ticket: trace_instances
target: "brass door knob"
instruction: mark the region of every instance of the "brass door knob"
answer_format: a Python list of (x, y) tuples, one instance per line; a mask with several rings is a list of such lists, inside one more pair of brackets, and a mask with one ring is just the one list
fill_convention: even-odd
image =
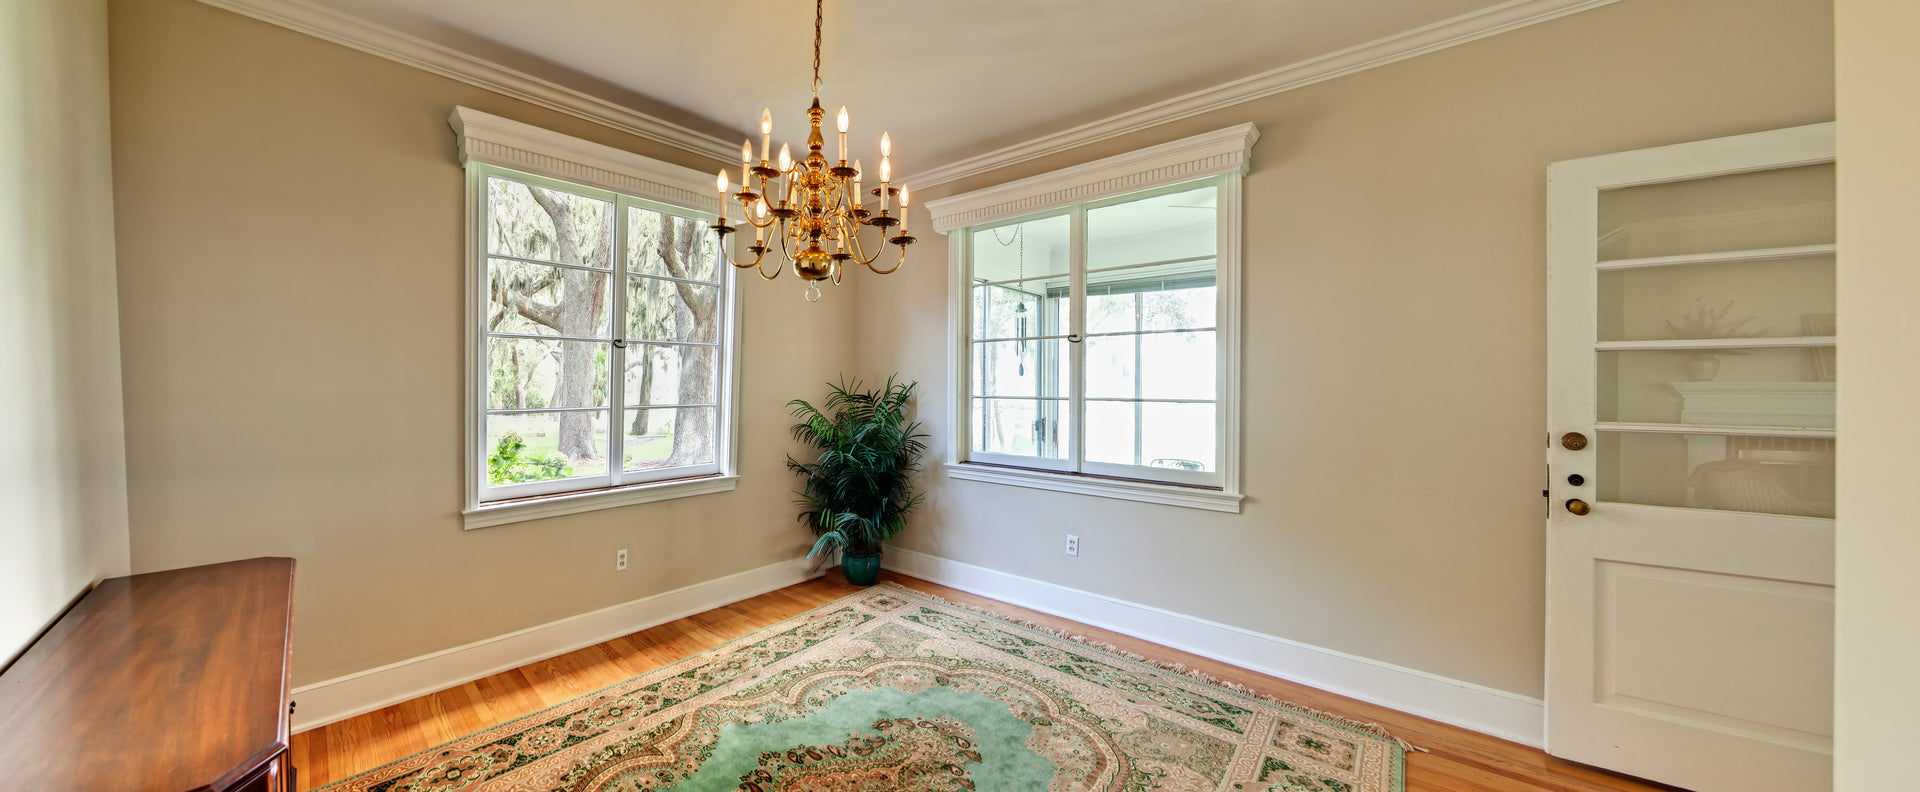
[(1577, 432), (1570, 432), (1563, 435), (1561, 439), (1561, 444), (1568, 450), (1578, 451), (1586, 448), (1588, 444), (1588, 440), (1586, 436)]
[(1568, 499), (1565, 504), (1567, 510), (1577, 516), (1585, 516), (1591, 512), (1591, 506), (1583, 500), (1577, 499)]

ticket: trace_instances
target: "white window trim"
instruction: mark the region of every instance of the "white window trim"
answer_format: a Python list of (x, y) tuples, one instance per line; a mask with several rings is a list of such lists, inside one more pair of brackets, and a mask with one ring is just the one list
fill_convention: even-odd
[[(1208, 510), (1239, 513), (1243, 499), (1240, 471), (1241, 429), (1243, 177), (1251, 170), (1251, 151), (1260, 134), (1250, 122), (1037, 176), (926, 202), (936, 230), (949, 238), (950, 279), (948, 368), (952, 385), (952, 440), (944, 469), (953, 478)], [(989, 464), (971, 457), (969, 341), (964, 332), (970, 309), (970, 294), (962, 229), (1016, 217), (1065, 208), (1211, 177), (1220, 177), (1220, 216), (1216, 280), (1222, 295), (1217, 326), (1222, 362), (1218, 398), (1220, 422), (1220, 485), (1217, 489)]]
[(718, 399), (716, 458), (717, 473), (679, 479), (482, 503), (479, 459), (485, 444), (478, 375), (483, 357), (478, 291), (484, 280), (484, 166), (499, 167), (668, 205), (710, 219), (718, 215), (719, 197), (711, 188), (711, 175), (463, 107), (456, 107), (448, 121), (458, 140), (459, 161), (466, 169), (464, 316), (465, 333), (464, 400), (465, 421), (463, 526), (468, 530), (568, 514), (727, 491), (737, 487), (739, 318), (733, 268), (722, 266), (721, 372), (725, 378)]

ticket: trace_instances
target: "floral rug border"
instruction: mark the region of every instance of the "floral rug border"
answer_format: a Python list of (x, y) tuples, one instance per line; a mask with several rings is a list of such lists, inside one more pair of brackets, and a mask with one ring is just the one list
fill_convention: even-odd
[(641, 679), (682, 669), (721, 651), (791, 627), (805, 616), (871, 593), (874, 589), (885, 589), (939, 605), (987, 617), (1019, 629), (1070, 642), (1118, 661), (1160, 671), (1170, 671), (1233, 695), (1277, 707), (1335, 728), (1358, 732), (1385, 740), (1392, 747), (1392, 792), (1405, 792), (1405, 753), (1421, 750), (1379, 725), (1308, 707), (1228, 681), (1177, 662), (1157, 660), (1125, 649), (1105, 641), (1051, 627), (988, 608), (952, 600), (889, 581), (883, 581), (804, 610), (782, 620), (722, 642), (707, 649), (514, 718), (501, 721), (314, 788), (311, 792), (325, 792), (360, 778), (425, 755), (444, 750), (480, 733), (508, 728), (524, 722), (537, 722), (591, 697), (601, 696)]

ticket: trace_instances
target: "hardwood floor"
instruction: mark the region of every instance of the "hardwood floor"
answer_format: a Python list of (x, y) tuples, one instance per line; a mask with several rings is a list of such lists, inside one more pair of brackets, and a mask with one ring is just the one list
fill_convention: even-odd
[[(302, 788), (312, 789), (624, 680), (855, 592), (835, 571), (821, 578), (495, 675), (293, 736), (291, 750)], [(1155, 659), (1182, 662), (1213, 675), (1297, 703), (1380, 724), (1427, 752), (1407, 755), (1408, 792), (1530, 792), (1645, 792), (1669, 788), (1554, 759), (1539, 750), (1231, 666), (1154, 644), (885, 571), (882, 578), (928, 593), (1102, 640)]]

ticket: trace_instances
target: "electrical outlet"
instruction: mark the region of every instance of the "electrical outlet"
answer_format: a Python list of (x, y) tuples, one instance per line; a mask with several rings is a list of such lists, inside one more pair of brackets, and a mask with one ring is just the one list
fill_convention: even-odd
[(616, 571), (623, 571), (627, 568), (628, 560), (628, 551), (624, 549), (617, 550), (616, 561)]
[(1076, 535), (1067, 535), (1065, 549), (1066, 555), (1076, 557), (1078, 556), (1079, 546), (1079, 537)]

